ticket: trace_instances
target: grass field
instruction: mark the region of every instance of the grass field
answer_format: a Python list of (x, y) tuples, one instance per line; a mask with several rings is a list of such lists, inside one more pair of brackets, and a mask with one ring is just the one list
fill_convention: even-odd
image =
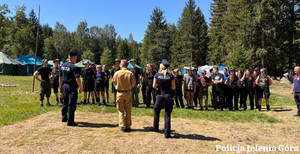
[[(18, 121), (30, 118), (36, 115), (55, 110), (60, 110), (61, 106), (39, 108), (39, 97), (38, 93), (39, 89), (39, 84), (36, 80), (35, 85), (35, 93), (31, 93), (32, 87), (32, 77), (30, 76), (23, 77), (5, 76), (0, 76), (0, 84), (11, 85), (16, 85), (16, 87), (0, 87), (1, 92), (0, 95), (1, 99), (0, 102), (0, 126), (12, 123)], [(257, 121), (266, 122), (278, 122), (278, 120), (274, 117), (269, 116), (264, 113), (254, 111), (238, 112), (228, 112), (230, 111), (221, 112), (201, 111), (184, 109), (178, 108), (174, 108), (172, 115), (173, 117), (184, 118), (194, 118), (221, 121), (249, 122)], [(270, 101), (271, 101), (271, 107), (275, 109), (279, 107), (281, 108), (285, 106), (294, 105), (294, 101), (289, 93), (290, 85), (283, 85), (276, 81), (271, 88), (272, 93)], [(103, 113), (116, 113), (117, 111), (113, 106), (112, 108), (112, 103), (110, 103), (111, 107), (95, 106), (88, 105), (84, 106), (79, 104), (78, 109), (79, 111)], [(144, 104), (140, 104), (140, 108), (133, 108), (133, 116), (153, 116), (153, 109), (146, 109)], [(53, 93), (50, 100), (52, 104), (55, 104), (55, 97)], [(78, 100), (79, 102), (83, 100), (83, 94), (80, 94)], [(110, 102), (114, 101), (113, 100), (113, 96), (110, 92)], [(142, 98), (140, 95), (140, 102), (142, 102)]]
[[(271, 98), (270, 102), (272, 111), (266, 112), (264, 107), (263, 112), (253, 111), (240, 111), (236, 112), (222, 111), (204, 111), (176, 108), (175, 106), (172, 115), (172, 139), (168, 140), (164, 139), (162, 133), (147, 132), (152, 125), (153, 119), (153, 109), (146, 109), (144, 104), (140, 104), (141, 107), (132, 109), (132, 119), (133, 123), (132, 128), (132, 133), (126, 134), (120, 132), (117, 123), (118, 120), (117, 111), (112, 105), (108, 107), (85, 105), (78, 104), (75, 120), (79, 123), (79, 127), (68, 127), (63, 123), (60, 122), (60, 116), (61, 104), (57, 106), (40, 108), (39, 105), (39, 96), (37, 92), (40, 84), (36, 82), (35, 92), (31, 93), (32, 83), (32, 77), (22, 77), (0, 76), (0, 84), (13, 85), (17, 87), (0, 87), (0, 145), (1, 143), (0, 153), (113, 153), (214, 153), (217, 145), (253, 145), (257, 144), (262, 145), (267, 145), (271, 144), (277, 146), (281, 144), (295, 145), (299, 145), (300, 129), (299, 118), (291, 116), (295, 113), (295, 103), (290, 93), (291, 85), (285, 85), (275, 81), (271, 88)], [(54, 95), (51, 95), (51, 103), (55, 104)], [(160, 129), (163, 130), (163, 118), (161, 118)], [(79, 101), (83, 100), (83, 94), (79, 94)], [(113, 95), (110, 93), (110, 101), (113, 102)], [(142, 102), (142, 96), (139, 101)]]

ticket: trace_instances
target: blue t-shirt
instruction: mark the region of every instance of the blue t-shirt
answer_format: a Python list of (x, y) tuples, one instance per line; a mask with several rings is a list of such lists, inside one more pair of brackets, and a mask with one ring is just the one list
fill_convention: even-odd
[(99, 72), (101, 73), (96, 72), (95, 75), (96, 82), (100, 83), (98, 82), (104, 82), (105, 80), (105, 76), (106, 76), (104, 72)]
[(224, 74), (223, 76), (224, 78), (223, 83), (225, 83), (225, 82), (229, 76), (229, 74)]
[(76, 78), (80, 78), (80, 71), (74, 64), (70, 62), (67, 62), (63, 64), (62, 65), (60, 69), (60, 73), (59, 76), (62, 77), (63, 84), (67, 84), (71, 86), (70, 87), (74, 90), (77, 90), (78, 86), (76, 80)]
[(294, 92), (300, 92), (300, 75), (295, 75), (293, 79), (294, 87)]
[(174, 76), (172, 74), (168, 73), (167, 73), (165, 77), (163, 73), (156, 73), (154, 77), (157, 81), (159, 91), (161, 92), (165, 92), (171, 94), (172, 92), (172, 88), (171, 90), (172, 84), (172, 80), (174, 80)]

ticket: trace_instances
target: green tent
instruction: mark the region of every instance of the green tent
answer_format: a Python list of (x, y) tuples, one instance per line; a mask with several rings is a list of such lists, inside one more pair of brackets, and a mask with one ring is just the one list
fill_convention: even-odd
[(0, 75), (26, 75), (26, 65), (7, 56), (5, 53), (1, 52), (0, 53)]
[(80, 68), (84, 68), (85, 66), (83, 63), (86, 61), (90, 62), (89, 63), (89, 64), (93, 64), (95, 63), (87, 59), (84, 59), (82, 60), (74, 65), (76, 65), (76, 66)]

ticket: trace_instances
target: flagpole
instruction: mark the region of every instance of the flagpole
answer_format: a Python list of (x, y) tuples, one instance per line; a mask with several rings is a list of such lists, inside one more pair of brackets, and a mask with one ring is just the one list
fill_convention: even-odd
[[(38, 18), (37, 25), (37, 29), (36, 40), (35, 55), (35, 60), (34, 69), (34, 73), (36, 71), (36, 67), (37, 55), (38, 45), (39, 33), (39, 29), (40, 15), (40, 4), (39, 7)], [(34, 92), (35, 78), (33, 75), (33, 79), (32, 92)]]

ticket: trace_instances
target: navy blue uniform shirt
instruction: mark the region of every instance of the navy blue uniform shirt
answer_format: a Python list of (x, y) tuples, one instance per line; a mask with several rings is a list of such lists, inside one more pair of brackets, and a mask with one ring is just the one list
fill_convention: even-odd
[(104, 82), (105, 80), (105, 76), (106, 76), (104, 72), (99, 72), (101, 73), (96, 72), (95, 75), (96, 82), (101, 83), (99, 82)]
[(74, 64), (70, 62), (68, 62), (64, 63), (61, 67), (60, 73), (60, 77), (62, 77), (62, 80), (63, 84), (68, 84), (70, 85), (72, 89), (77, 90), (78, 86), (76, 80), (76, 78), (80, 78), (80, 71)]
[(293, 79), (294, 87), (294, 92), (300, 92), (300, 75), (295, 75)]
[(172, 84), (172, 80), (174, 80), (174, 76), (172, 74), (168, 73), (167, 73), (165, 77), (163, 73), (156, 73), (154, 77), (157, 81), (159, 91), (161, 92), (165, 92), (171, 94), (172, 92), (172, 88), (171, 90)]

